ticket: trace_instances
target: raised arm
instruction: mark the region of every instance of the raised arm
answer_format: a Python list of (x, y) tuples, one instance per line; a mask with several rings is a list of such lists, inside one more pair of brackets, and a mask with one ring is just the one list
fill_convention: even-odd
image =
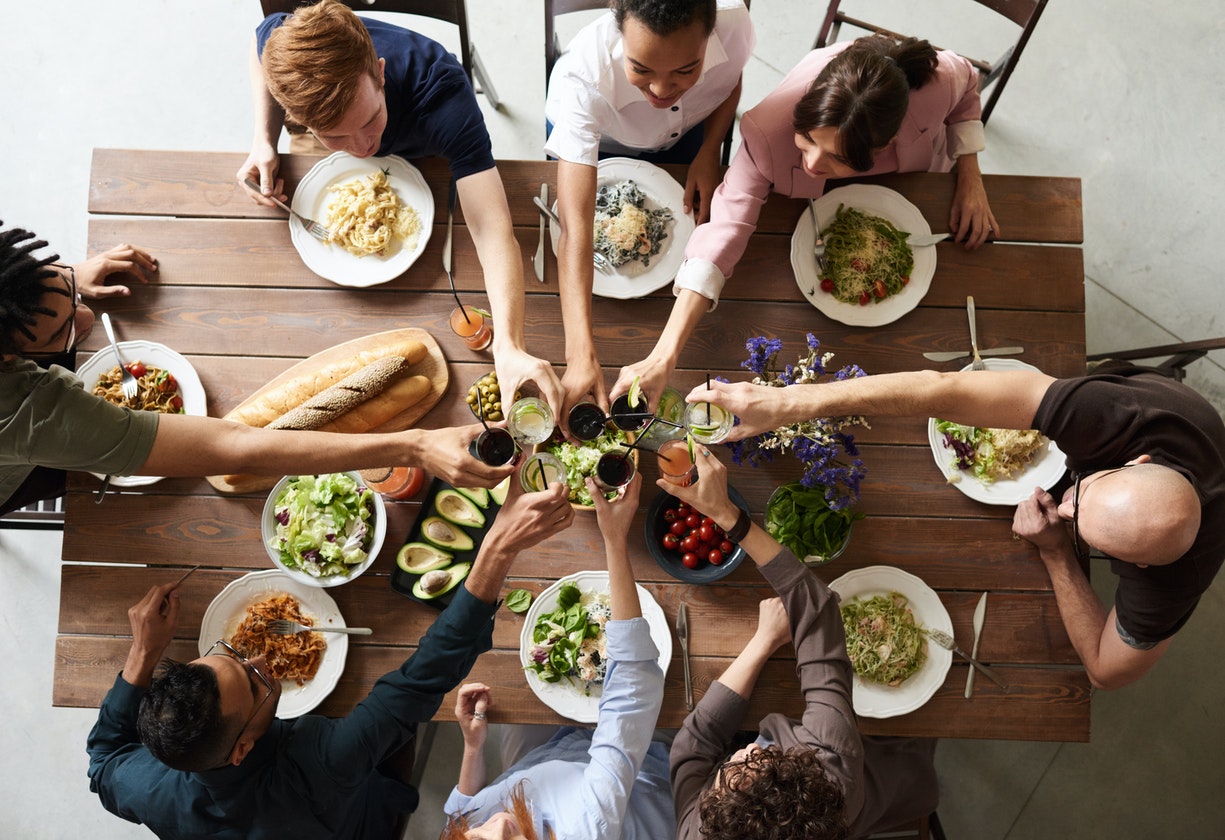
[[(274, 196), (282, 201), (287, 201), (283, 179), (279, 177), (279, 157), (277, 151), (278, 139), (285, 120), (285, 113), (270, 92), (264, 79), (255, 38), (253, 36), (249, 56), (250, 82), (254, 109), (253, 148), (235, 176), (247, 194), (258, 203), (274, 207), (270, 197)], [(248, 177), (262, 186), (260, 192), (253, 191), (243, 183)]]
[(689, 402), (709, 401), (733, 412), (742, 421), (732, 429), (730, 439), (738, 440), (805, 419), (853, 415), (935, 417), (981, 426), (1023, 429), (1030, 428), (1039, 405), (1053, 378), (1035, 371), (972, 371), (952, 373), (917, 371), (869, 376), (815, 385), (798, 385), (780, 388), (741, 383), (712, 382), (709, 390), (702, 386), (693, 389), (687, 397)]
[(525, 298), (522, 255), (514, 235), (505, 189), (497, 169), (492, 168), (457, 179), (456, 185), (464, 216), (484, 272), (486, 288), (495, 322), (493, 352), (500, 385), (504, 396), (508, 398), (526, 381), (534, 382), (556, 416), (562, 417), (563, 393), (561, 384), (548, 361), (533, 356), (527, 352), (524, 331)]
[(597, 176), (597, 167), (561, 160), (558, 164), (558, 214), (561, 220), (558, 254), (562, 314), (565, 327), (566, 371), (562, 380), (566, 395), (565, 410), (582, 400), (589, 392), (606, 412), (609, 406), (603, 375), (594, 345), (592, 317), (593, 260), (593, 233)]

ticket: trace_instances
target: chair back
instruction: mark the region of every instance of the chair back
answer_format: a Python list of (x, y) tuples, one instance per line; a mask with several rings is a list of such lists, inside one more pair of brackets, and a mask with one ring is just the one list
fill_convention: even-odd
[(545, 44), (544, 48), (545, 62), (546, 90), (556, 60), (562, 51), (556, 35), (555, 20), (557, 16), (576, 12), (609, 8), (609, 0), (544, 0), (544, 12)]
[[(979, 89), (995, 84), (983, 105), (981, 122), (986, 123), (995, 106), (1047, 4), (1047, 0), (973, 0), (978, 4), (1006, 18), (1021, 28), (1016, 42), (1008, 47), (1000, 57), (993, 62), (966, 57), (979, 71)], [(842, 23), (867, 31), (895, 38), (908, 37), (879, 25), (852, 17), (842, 11), (842, 0), (831, 0), (822, 24), (814, 43), (814, 49), (824, 47), (837, 40), (839, 30)]]

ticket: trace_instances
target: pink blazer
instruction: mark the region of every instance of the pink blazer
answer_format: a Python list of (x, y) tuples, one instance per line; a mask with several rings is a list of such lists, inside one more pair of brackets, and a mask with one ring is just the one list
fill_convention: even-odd
[[(795, 105), (824, 66), (850, 42), (810, 52), (762, 102), (744, 114), (740, 123), (743, 142), (712, 201), (711, 220), (697, 228), (686, 246), (686, 263), (678, 274), (677, 286), (703, 292), (701, 283), (690, 286), (684, 282), (687, 268), (701, 274), (701, 267), (688, 265), (692, 259), (714, 264), (725, 278), (730, 276), (744, 251), (765, 200), (771, 191), (795, 198), (814, 198), (822, 195), (826, 180), (812, 177), (803, 170), (800, 152), (794, 144), (793, 113)], [(894, 144), (876, 157), (874, 167), (863, 175), (916, 171), (948, 171), (954, 165), (956, 155), (981, 150), (981, 108), (975, 68), (965, 59), (949, 51), (939, 51), (936, 75), (921, 88), (910, 93), (910, 104)]]

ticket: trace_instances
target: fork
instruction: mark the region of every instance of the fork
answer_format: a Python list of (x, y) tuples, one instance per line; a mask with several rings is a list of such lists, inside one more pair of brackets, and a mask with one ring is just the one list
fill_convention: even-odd
[(940, 630), (927, 628), (925, 631), (929, 637), (940, 646), (960, 656), (970, 662), (973, 666), (1003, 689), (1006, 694), (1009, 690), (1009, 686), (997, 676), (994, 671), (973, 657), (967, 654), (957, 645), (952, 637)]
[[(327, 227), (294, 211), (291, 207), (281, 201), (274, 196), (265, 196), (280, 208), (299, 220), (309, 234), (321, 242), (329, 242), (331, 237), (330, 232)], [(248, 177), (244, 179), (244, 183), (255, 192), (262, 195), (260, 186)]]
[(821, 230), (815, 206), (815, 200), (809, 199), (809, 207), (813, 220), (815, 239), (813, 249), (814, 256), (819, 269), (822, 271), (826, 271), (826, 264), (825, 255), (826, 247), (823, 241)]
[(357, 635), (371, 635), (373, 631), (369, 628), (329, 627), (315, 626), (307, 626), (293, 620), (272, 620), (268, 625), (269, 632), (275, 635), (293, 635), (298, 633), (311, 631), (318, 632), (327, 632)]
[(128, 369), (121, 356), (113, 329), (109, 313), (102, 313), (102, 320), (104, 328), (121, 372), (121, 389), (126, 401), (132, 401), (137, 397), (139, 390), (137, 378)]
[[(534, 196), (533, 201), (540, 211), (548, 216), (552, 223), (556, 225), (561, 231), (561, 221), (557, 214), (545, 203), (538, 196)], [(602, 273), (607, 274), (611, 273), (612, 269), (611, 265), (605, 256), (597, 251), (592, 251), (594, 267)]]
[(986, 365), (980, 355), (977, 342), (976, 331), (976, 321), (975, 306), (973, 296), (967, 296), (967, 309), (969, 324), (969, 329), (973, 355), (972, 370), (979, 371), (986, 369)]

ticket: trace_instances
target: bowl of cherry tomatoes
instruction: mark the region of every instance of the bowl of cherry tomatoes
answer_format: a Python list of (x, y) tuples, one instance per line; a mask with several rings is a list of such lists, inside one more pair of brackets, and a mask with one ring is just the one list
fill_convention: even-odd
[[(725, 532), (708, 517), (665, 491), (661, 490), (648, 507), (645, 522), (645, 537), (648, 549), (659, 566), (675, 578), (688, 583), (710, 583), (726, 577), (742, 562), (746, 554), (740, 546), (729, 541)], [(729, 498), (741, 509), (748, 511), (748, 506), (743, 497), (730, 485), (728, 489)]]

